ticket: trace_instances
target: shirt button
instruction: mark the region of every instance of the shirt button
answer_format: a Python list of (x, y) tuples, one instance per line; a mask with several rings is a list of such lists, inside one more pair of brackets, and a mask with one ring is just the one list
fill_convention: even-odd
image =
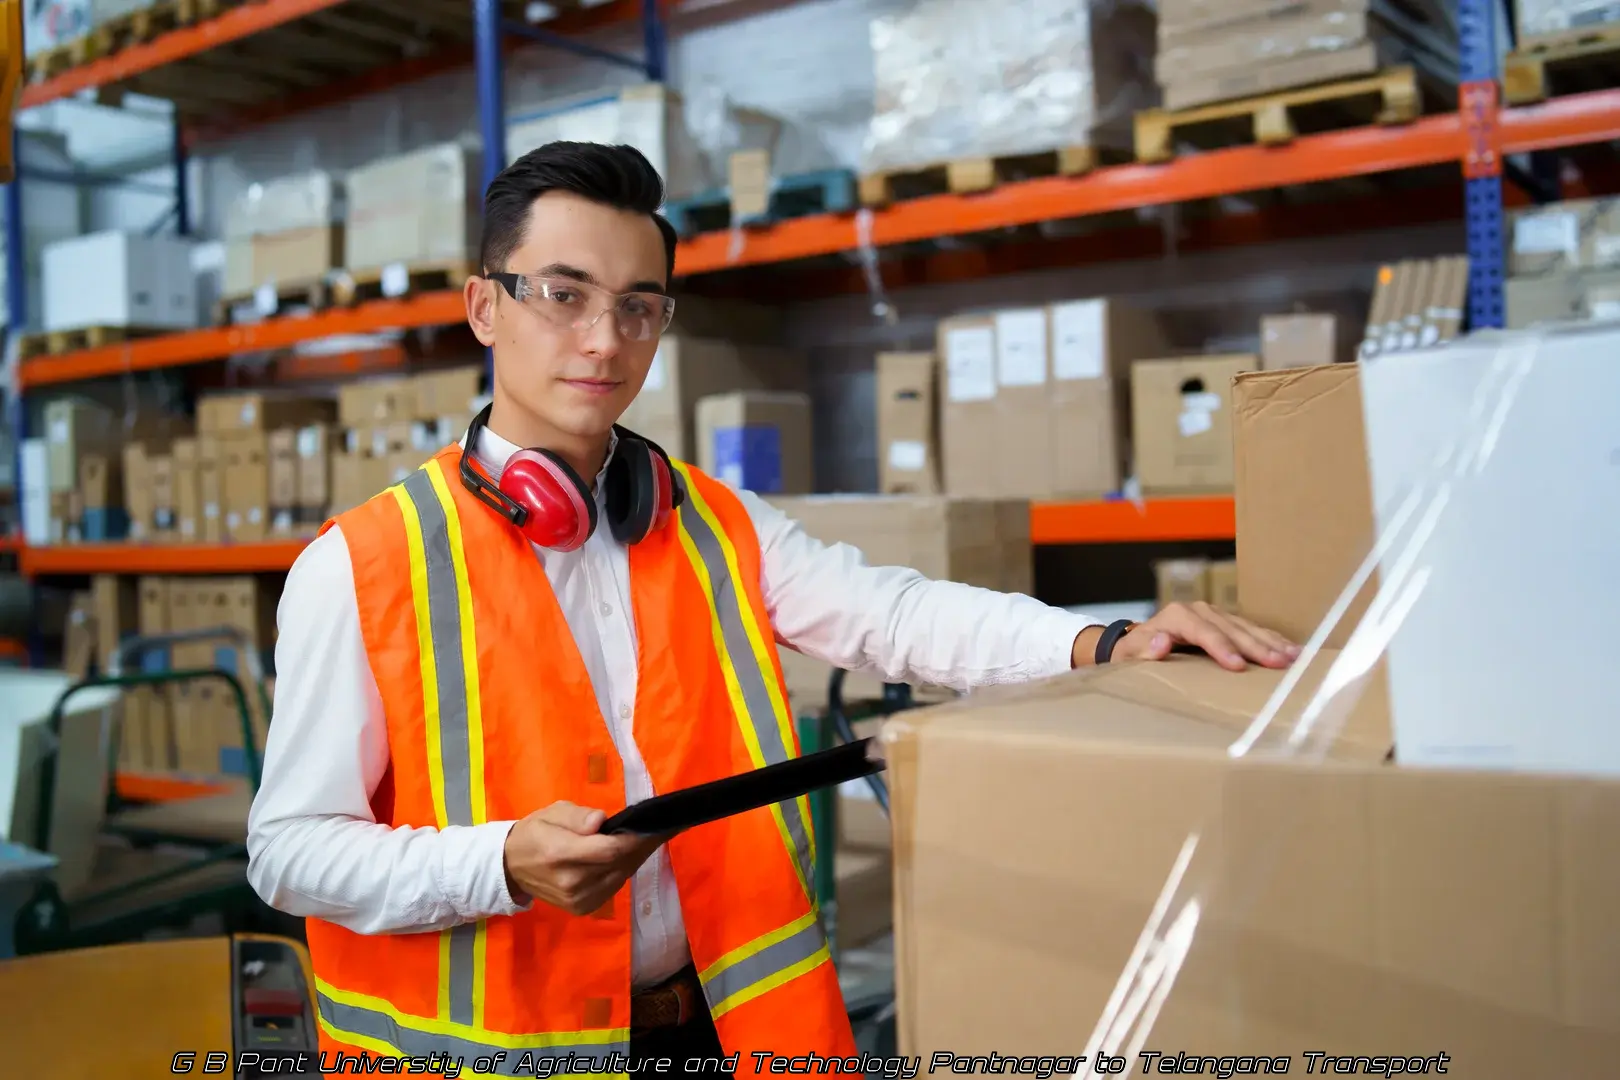
[(641, 912), (643, 916), (650, 916), (652, 912), (652, 904), (649, 902), (644, 902), (641, 906)]
[(620, 706), (618, 711), (621, 718), (628, 719), (631, 714), (631, 708), (627, 703)]
[(603, 603), (600, 608), (600, 612), (604, 617), (611, 616), (613, 612), (613, 609), (611, 605), (607, 603)]

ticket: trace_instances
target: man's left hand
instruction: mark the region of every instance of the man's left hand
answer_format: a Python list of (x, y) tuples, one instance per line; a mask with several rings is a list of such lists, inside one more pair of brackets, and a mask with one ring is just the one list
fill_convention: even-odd
[[(1206, 653), (1227, 670), (1242, 671), (1251, 663), (1270, 668), (1287, 668), (1299, 654), (1299, 647), (1279, 634), (1201, 601), (1191, 604), (1172, 603), (1122, 636), (1113, 649), (1111, 660), (1164, 660), (1179, 646), (1190, 646)], [(1076, 667), (1093, 665), (1101, 626), (1083, 631), (1075, 642), (1073, 660)]]

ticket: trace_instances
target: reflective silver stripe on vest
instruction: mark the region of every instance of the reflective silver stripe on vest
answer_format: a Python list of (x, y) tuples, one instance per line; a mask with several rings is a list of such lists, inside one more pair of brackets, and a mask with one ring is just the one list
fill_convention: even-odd
[[(473, 822), (467, 682), (462, 645), (461, 608), (445, 510), (425, 469), (416, 470), (402, 484), (418, 514), (423, 541), (439, 726), (439, 748), (446, 820), (448, 826), (471, 826)], [(474, 1021), (476, 923), (465, 923), (449, 929), (448, 1020), (470, 1026)]]
[(726, 967), (703, 978), (703, 989), (712, 1013), (718, 1015), (724, 1012), (733, 998), (784, 973), (795, 966), (804, 964), (826, 950), (826, 942), (819, 920), (811, 917), (805, 926)]
[[(689, 503), (678, 512), (680, 525), (687, 532), (706, 568), (712, 592), (713, 604), (721, 625), (723, 639), (737, 677), (746, 707), (766, 765), (789, 761), (789, 750), (784, 744), (766, 682), (769, 674), (761, 669), (742, 621), (742, 606), (749, 602), (734, 583), (719, 541), (706, 519)], [(779, 803), (807, 889), (814, 890), (815, 875), (809, 840), (809, 828), (797, 799)]]
[(609, 1072), (605, 1058), (613, 1053), (628, 1054), (629, 1046), (625, 1040), (603, 1041), (594, 1038), (559, 1045), (529, 1046), (518, 1036), (508, 1045), (485, 1043), (470, 1038), (404, 1027), (384, 1013), (335, 1001), (323, 994), (317, 994), (317, 1003), (322, 1017), (336, 1030), (335, 1038), (341, 1042), (345, 1033), (380, 1042), (402, 1056), (421, 1057), (439, 1054), (462, 1059), (465, 1068), (471, 1070), (476, 1058), (503, 1055), (494, 1070), (494, 1076), (552, 1076), (559, 1070), (518, 1069), (526, 1055), (531, 1062), (553, 1061), (573, 1055), (596, 1058), (596, 1068), (578, 1067), (590, 1063), (574, 1062), (570, 1073)]

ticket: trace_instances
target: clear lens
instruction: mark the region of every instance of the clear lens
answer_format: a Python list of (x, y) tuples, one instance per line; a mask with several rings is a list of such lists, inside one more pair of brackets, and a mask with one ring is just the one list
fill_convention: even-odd
[(595, 326), (604, 314), (612, 311), (619, 335), (629, 341), (647, 341), (657, 338), (669, 325), (673, 315), (674, 300), (661, 294), (642, 292), (615, 294), (594, 285), (569, 279), (526, 276), (520, 278), (519, 298), (526, 306), (558, 327), (583, 332)]

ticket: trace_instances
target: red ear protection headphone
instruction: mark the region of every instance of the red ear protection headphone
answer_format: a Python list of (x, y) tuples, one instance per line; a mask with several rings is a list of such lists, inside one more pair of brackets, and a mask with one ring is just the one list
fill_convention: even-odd
[[(546, 449), (521, 449), (509, 459), (497, 485), (489, 480), (470, 460), (477, 438), (487, 424), (492, 406), (486, 406), (470, 424), (459, 464), (460, 479), (470, 492), (520, 530), (530, 542), (555, 551), (573, 551), (584, 545), (598, 526), (598, 508), (589, 486), (561, 457)], [(606, 513), (612, 536), (621, 543), (635, 544), (666, 524), (673, 512), (685, 502), (684, 486), (665, 453), (658, 445), (616, 425), (617, 444), (604, 477)]]

